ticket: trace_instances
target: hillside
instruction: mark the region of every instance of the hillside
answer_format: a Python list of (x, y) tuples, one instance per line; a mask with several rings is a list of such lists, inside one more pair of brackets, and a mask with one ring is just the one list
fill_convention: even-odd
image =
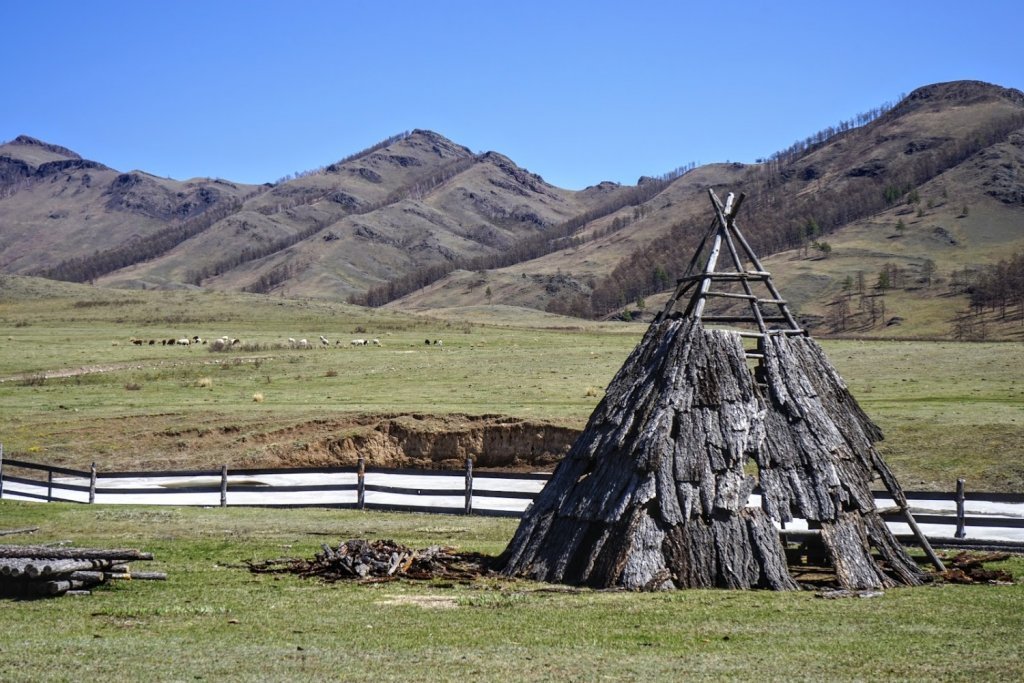
[[(712, 164), (638, 181), (634, 187), (605, 182), (578, 192), (557, 188), (497, 152), (476, 153), (436, 133), (420, 130), (395, 136), (327, 166), (275, 185), (252, 187), (215, 180), (172, 181), (138, 172), (120, 173), (60, 147), (22, 136), (0, 147), (0, 270), (141, 289), (191, 287), (359, 302), (417, 311), (445, 310), (450, 317), (463, 307), (513, 306), (598, 319), (656, 306), (659, 296), (681, 276), (711, 218), (706, 189), (747, 193), (740, 223), (756, 249), (770, 264), (796, 309), (817, 334), (948, 336), (980, 273), (1023, 248), (1021, 226), (1024, 221), (1024, 93), (984, 83), (963, 81), (923, 86), (894, 105), (881, 107), (813, 135), (755, 164)], [(998, 316), (981, 315), (985, 336), (1008, 336), (1005, 297)]]
[[(767, 259), (784, 292), (816, 333), (947, 336), (956, 312), (966, 309), (970, 275), (1024, 247), (1024, 176), (1020, 174), (1024, 133), (1024, 93), (985, 84), (957, 82), (924, 87), (865, 125), (825, 131), (761, 164), (704, 166), (682, 176), (654, 198), (587, 224), (572, 246), (530, 261), (486, 273), (461, 271), (389, 305), (420, 310), (459, 304), (520, 303), (554, 311), (590, 315), (620, 314), (641, 300), (650, 313), (664, 297), (657, 296), (681, 276), (711, 218), (706, 188), (748, 193), (739, 222), (759, 253)], [(848, 277), (870, 289), (854, 303), (861, 317), (837, 324), (834, 302), (840, 294), (850, 297)], [(895, 268), (896, 281), (884, 296), (891, 306), (883, 322), (880, 310), (867, 313), (881, 270)], [(929, 282), (921, 283), (921, 266), (931, 261)], [(900, 326), (882, 325), (895, 316)], [(1008, 328), (995, 336), (1014, 335)]]
[(431, 131), (414, 131), (381, 148), (280, 185), (246, 202), (240, 210), (171, 250), (160, 259), (128, 268), (100, 279), (100, 283), (117, 286), (166, 286), (179, 281), (216, 289), (253, 291), (292, 296), (345, 299), (403, 273), (456, 259), (491, 254), (587, 209), (587, 196), (553, 187), (497, 153), (476, 154)]
[(156, 177), (141, 171), (121, 173), (98, 162), (84, 159), (70, 150), (25, 136), (21, 136), (0, 146), (0, 268), (3, 272), (25, 274), (40, 273), (67, 260), (88, 256), (95, 252), (116, 249), (133, 242), (145, 242), (170, 225), (201, 222), (205, 216), (220, 215), (234, 209), (244, 197), (258, 191), (258, 187), (214, 179), (174, 180)]

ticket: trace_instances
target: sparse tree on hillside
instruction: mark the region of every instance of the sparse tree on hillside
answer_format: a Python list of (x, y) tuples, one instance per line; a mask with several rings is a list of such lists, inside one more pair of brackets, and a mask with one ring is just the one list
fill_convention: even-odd
[(930, 287), (936, 271), (936, 263), (931, 259), (926, 259), (922, 262), (921, 269), (921, 275), (924, 280), (927, 287)]
[(834, 332), (840, 332), (846, 329), (850, 313), (848, 300), (846, 296), (841, 296), (831, 304), (830, 315), (830, 324)]
[(891, 282), (890, 273), (887, 267), (883, 267), (879, 272), (877, 280), (874, 288), (883, 292), (891, 287)]

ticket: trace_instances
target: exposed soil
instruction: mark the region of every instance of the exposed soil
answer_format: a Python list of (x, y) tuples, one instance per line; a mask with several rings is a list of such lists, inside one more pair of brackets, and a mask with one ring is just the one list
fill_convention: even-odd
[[(550, 468), (566, 453), (578, 434), (578, 430), (553, 424), (496, 415), (474, 416), (457, 414), (441, 415), (404, 414), (400, 415), (361, 415), (336, 418), (316, 425), (316, 437), (307, 441), (301, 450), (288, 453), (275, 464), (271, 456), (265, 458), (268, 466), (354, 465), (361, 456), (367, 466), (439, 469), (461, 468), (467, 458), (472, 458), (475, 467), (517, 470), (532, 470)], [(268, 434), (261, 438), (274, 439), (279, 434)]]
[(9, 453), (9, 457), (81, 469), (94, 461), (101, 470), (215, 469), (224, 464), (235, 470), (253, 468), (354, 466), (361, 456), (368, 468), (463, 469), (466, 458), (473, 458), (475, 468), (520, 471), (550, 470), (568, 450), (580, 430), (561, 424), (498, 415), (336, 414), (322, 418), (267, 422), (264, 416), (243, 417), (212, 412), (201, 414), (169, 413), (119, 417), (54, 426), (54, 444), (39, 453)]

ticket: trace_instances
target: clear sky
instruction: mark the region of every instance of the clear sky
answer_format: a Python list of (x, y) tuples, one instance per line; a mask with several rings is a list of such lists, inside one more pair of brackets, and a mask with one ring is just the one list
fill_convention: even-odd
[(970, 78), (1024, 90), (1024, 0), (916, 0), (787, 2), (483, 0), (355, 1), (81, 0), (0, 0), (0, 27), (5, 65), (0, 102), (0, 142), (25, 134), (71, 148), (83, 156), (124, 171), (138, 169), (179, 179), (206, 176), (256, 183), (328, 164), (406, 129), (429, 128), (477, 152), (495, 150), (559, 186), (577, 189), (605, 180), (634, 184), (640, 175), (657, 175), (690, 162), (751, 161), (930, 83)]

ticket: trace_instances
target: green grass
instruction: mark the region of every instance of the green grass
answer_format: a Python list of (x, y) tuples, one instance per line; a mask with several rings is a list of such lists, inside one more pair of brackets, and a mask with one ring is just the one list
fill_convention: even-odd
[[(4, 618), (0, 680), (37, 681), (110, 678), (116, 680), (599, 680), (678, 680), (684, 678), (791, 680), (939, 679), (944, 680), (1012, 680), (1024, 676), (1024, 664), (1019, 655), (1019, 633), (1024, 624), (1024, 586), (939, 586), (892, 590), (874, 599), (821, 600), (809, 592), (789, 594), (703, 590), (648, 594), (565, 589), (522, 581), (488, 579), (467, 583), (325, 584), (288, 575), (251, 575), (242, 562), (288, 556), (311, 557), (320, 544), (352, 538), (391, 538), (416, 548), (437, 543), (490, 554), (499, 553), (514, 531), (515, 520), (323, 510), (203, 509), (23, 504), (0, 502), (0, 529), (40, 525), (34, 537), (10, 537), (7, 542), (39, 542), (71, 539), (80, 546), (140, 548), (155, 553), (155, 562), (134, 563), (137, 570), (167, 571), (168, 582), (126, 582), (98, 588), (91, 596), (31, 601), (0, 600)], [(1001, 563), (1021, 577), (1024, 560)]]
[[(500, 309), (502, 324), (456, 322), (334, 304), (215, 293), (111, 291), (7, 276), (0, 291), (0, 379), (0, 440), (9, 456), (82, 468), (95, 461), (103, 468), (210, 466), (226, 463), (234, 468), (285, 462), (342, 435), (320, 426), (326, 420), (359, 413), (498, 414), (581, 427), (644, 329), (642, 325), (588, 324), (546, 315), (516, 319), (507, 308)], [(970, 490), (1024, 490), (1024, 344), (824, 340), (822, 344), (859, 401), (887, 435), (879, 447), (907, 488), (951, 490), (957, 477), (966, 477)], [(129, 338), (175, 338), (195, 334), (211, 339), (226, 334), (242, 339), (245, 349), (228, 352), (129, 344)], [(320, 334), (343, 341), (343, 348), (300, 350), (287, 348), (287, 337), (317, 339)], [(346, 342), (354, 337), (382, 339), (383, 347), (351, 348)], [(44, 379), (43, 374), (84, 368), (110, 371)], [(443, 339), (444, 347), (424, 346), (424, 339)]]

